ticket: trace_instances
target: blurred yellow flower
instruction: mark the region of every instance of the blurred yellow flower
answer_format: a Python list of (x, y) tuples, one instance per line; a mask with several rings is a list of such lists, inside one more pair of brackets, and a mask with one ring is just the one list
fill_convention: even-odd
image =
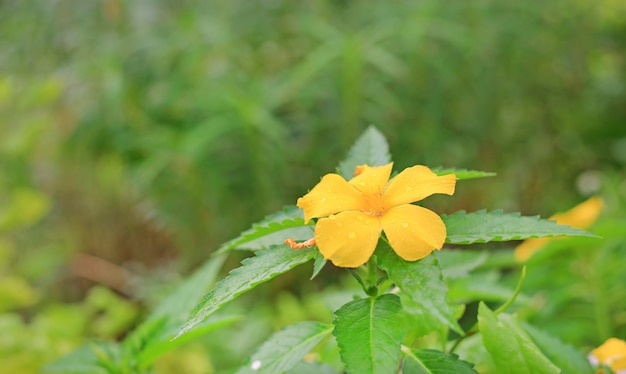
[(384, 231), (391, 246), (396, 253), (405, 260), (414, 261), (425, 257), (436, 249), (441, 249), (446, 237), (446, 227), (440, 217), (435, 213), (425, 208), (410, 204), (437, 193), (452, 195), (455, 189), (456, 179), (454, 174), (438, 176), (427, 167), (418, 165), (406, 169), (389, 181), (393, 163), (384, 166), (372, 167), (365, 165), (357, 167), (356, 176), (349, 181), (337, 174), (328, 174), (306, 195), (298, 199), (297, 206), (303, 209), (305, 222), (313, 218), (320, 218), (316, 223), (314, 239), (320, 251), (326, 259), (330, 259), (336, 266), (352, 268), (357, 267), (367, 262), (375, 250), (381, 231)]
[(609, 338), (607, 341), (597, 348), (591, 351), (588, 358), (593, 365), (605, 365), (611, 368), (612, 371), (617, 374), (626, 374), (626, 342), (616, 338)]
[[(603, 204), (602, 199), (598, 197), (592, 197), (566, 212), (553, 215), (548, 219), (555, 221), (559, 224), (568, 225), (575, 228), (585, 229), (591, 226), (597, 219), (602, 210)], [(556, 238), (540, 238), (538, 239), (530, 239), (526, 240), (516, 247), (514, 254), (515, 258), (518, 262), (522, 262), (526, 261), (537, 251), (542, 248), (548, 243)]]

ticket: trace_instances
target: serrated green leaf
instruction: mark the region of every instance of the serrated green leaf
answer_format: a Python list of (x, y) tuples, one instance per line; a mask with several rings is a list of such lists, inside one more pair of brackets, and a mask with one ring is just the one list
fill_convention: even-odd
[(522, 323), (522, 326), (545, 355), (556, 365), (562, 370), (562, 374), (585, 374), (592, 373), (593, 371), (586, 356), (569, 345), (564, 343), (560, 340), (526, 323)]
[(498, 372), (514, 374), (526, 374), (558, 373), (561, 371), (549, 359), (545, 357), (539, 349), (520, 326), (513, 316), (504, 313), (497, 315), (490, 310), (482, 301), (479, 305), (478, 320), (479, 331), (482, 335), (484, 345), (491, 357)]
[(438, 167), (431, 169), (434, 173), (441, 176), (442, 175), (455, 174), (457, 180), (462, 180), (479, 178), (496, 176), (497, 174), (493, 172), (488, 172), (472, 170), (462, 169), (446, 168), (446, 169)]
[(420, 374), (475, 374), (478, 372), (473, 369), (474, 364), (461, 360), (458, 355), (429, 349), (411, 349), (403, 347), (403, 353), (405, 353), (406, 357), (403, 367), (403, 373)]
[(460, 278), (467, 277), (469, 273), (483, 264), (487, 260), (488, 256), (486, 251), (454, 250), (446, 250), (444, 251), (436, 251), (435, 255), (439, 261), (444, 278)]
[(400, 359), (401, 342), (405, 334), (402, 317), (400, 300), (398, 296), (391, 294), (386, 294), (378, 297), (355, 300), (346, 304), (336, 311), (334, 323), (335, 327), (334, 333), (340, 350), (340, 355), (348, 373), (368, 374), (372, 373), (393, 373), (397, 371)]
[(218, 283), (215, 288), (202, 298), (200, 302), (195, 308), (190, 318), (177, 334), (176, 338), (197, 326), (210, 315), (222, 306), (252, 288), (312, 259), (314, 252), (312, 248), (300, 250), (294, 250), (285, 245), (278, 245), (266, 250), (256, 252), (256, 256), (242, 261), (242, 266), (231, 271), (228, 276)]
[(585, 231), (564, 225), (560, 225), (553, 221), (541, 219), (537, 216), (522, 216), (518, 213), (504, 213), (500, 211), (488, 212), (483, 210), (471, 213), (460, 211), (450, 215), (441, 215), (446, 225), (447, 233), (446, 243), (461, 244), (483, 243), (493, 241), (505, 241), (558, 236), (580, 236), (595, 237), (595, 235)]
[(352, 147), (349, 152), (346, 159), (340, 163), (337, 169), (339, 174), (347, 180), (351, 179), (354, 175), (355, 168), (360, 165), (365, 164), (372, 166), (378, 166), (385, 165), (391, 162), (391, 158), (389, 152), (388, 144), (383, 134), (371, 125), (357, 140)]
[(258, 223), (253, 224), (251, 228), (245, 231), (235, 238), (222, 245), (217, 251), (218, 254), (230, 250), (243, 247), (247, 249), (256, 250), (268, 248), (271, 245), (282, 244), (286, 238), (307, 239), (311, 238), (313, 235), (312, 221), (308, 226), (304, 224), (303, 214), (301, 209), (296, 206), (287, 206), (281, 211), (273, 214), (266, 217)]
[(379, 266), (387, 272), (390, 278), (398, 287), (401, 291), (402, 302), (404, 310), (410, 314), (415, 320), (415, 328), (417, 335), (424, 335), (444, 325), (462, 334), (462, 330), (455, 319), (453, 311), (448, 302), (447, 297), (448, 290), (442, 275), (439, 263), (435, 256), (429, 256), (421, 260), (411, 262), (401, 259), (384, 241), (380, 241), (376, 254)]
[(269, 374), (282, 373), (292, 368), (314, 347), (324, 338), (332, 332), (333, 327), (327, 324), (316, 322), (304, 321), (288, 326), (273, 335), (259, 347), (249, 360), (249, 364), (241, 368), (236, 372), (237, 374), (254, 373), (265, 373)]
[(312, 275), (310, 279), (314, 279), (319, 273), (323, 268), (327, 262), (327, 261), (324, 257), (319, 250), (316, 250), (314, 256), (314, 267)]

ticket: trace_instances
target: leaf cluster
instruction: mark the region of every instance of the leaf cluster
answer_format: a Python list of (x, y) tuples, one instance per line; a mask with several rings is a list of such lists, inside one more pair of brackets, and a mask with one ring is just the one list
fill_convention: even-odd
[[(491, 256), (485, 252), (444, 251), (415, 262), (406, 261), (396, 255), (382, 238), (374, 255), (365, 268), (352, 271), (365, 292), (335, 310), (332, 324), (313, 321), (302, 321), (285, 327), (271, 336), (237, 369), (236, 373), (334, 372), (338, 369), (307, 356), (321, 344), (336, 344), (343, 370), (352, 373), (476, 373), (475, 364), (453, 352), (474, 335), (482, 337), (480, 347), (490, 358), (493, 371), (509, 373), (559, 373), (559, 366), (573, 370), (572, 362), (585, 362), (576, 351), (542, 332), (520, 323), (515, 316), (503, 312), (519, 295), (520, 289), (470, 288), (471, 284), (497, 285), (489, 272), (473, 272), (489, 263)], [(167, 299), (132, 333), (120, 344), (90, 344), (48, 366), (47, 370), (67, 372), (115, 372), (148, 370), (160, 355), (183, 343), (215, 329), (237, 321), (238, 316), (217, 314), (220, 309), (241, 295), (297, 266), (314, 261), (312, 279), (322, 270), (326, 262), (315, 247), (295, 251), (280, 242), (289, 235), (303, 240), (312, 235), (312, 227), (304, 224), (300, 211), (291, 205), (266, 218), (227, 243), (200, 269)], [(463, 211), (443, 216), (448, 232), (447, 243), (460, 245), (554, 236), (594, 236), (586, 232), (536, 217), (524, 217), (517, 213), (489, 212), (483, 210), (469, 213)], [(357, 141), (337, 169), (346, 178), (358, 164), (380, 165), (391, 162), (386, 141), (379, 131), (371, 126)], [(254, 254), (216, 284), (217, 274), (228, 252), (235, 249), (253, 250)], [(471, 301), (480, 301), (474, 323), (461, 323)], [(485, 172), (459, 170), (458, 180), (493, 175)], [(483, 301), (504, 303), (495, 312)], [(438, 173), (458, 173), (453, 169), (439, 169)], [(426, 343), (429, 339), (438, 342), (435, 346)], [(459, 292), (459, 284), (464, 284), (467, 288)], [(201, 297), (210, 284), (213, 288)]]

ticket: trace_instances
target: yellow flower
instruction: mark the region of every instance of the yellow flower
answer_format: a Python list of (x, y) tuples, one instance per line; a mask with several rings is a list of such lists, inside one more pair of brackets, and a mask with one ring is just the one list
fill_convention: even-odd
[(367, 262), (375, 250), (381, 231), (384, 231), (391, 246), (398, 255), (407, 261), (414, 261), (425, 257), (436, 249), (441, 249), (446, 237), (446, 227), (440, 217), (428, 209), (410, 204), (437, 193), (452, 195), (455, 189), (456, 179), (455, 175), (438, 176), (427, 167), (418, 165), (406, 169), (389, 181), (393, 163), (384, 166), (370, 167), (363, 165), (357, 168), (356, 176), (349, 181), (337, 174), (328, 174), (306, 195), (298, 199), (297, 206), (303, 209), (306, 224), (312, 218), (320, 218), (316, 223), (314, 239), (320, 251), (326, 259), (330, 259), (336, 266), (352, 268), (357, 267)]
[(616, 338), (609, 338), (607, 341), (597, 348), (591, 351), (589, 358), (590, 362), (595, 365), (606, 365), (610, 367), (613, 372), (620, 374), (626, 373), (626, 342)]
[[(591, 226), (597, 219), (602, 209), (603, 205), (602, 199), (598, 197), (592, 197), (566, 212), (553, 215), (548, 219), (555, 221), (560, 224), (567, 225), (576, 228), (585, 229)], [(540, 238), (538, 239), (528, 239), (516, 247), (514, 255), (517, 262), (523, 262), (529, 259), (533, 254), (555, 238)]]

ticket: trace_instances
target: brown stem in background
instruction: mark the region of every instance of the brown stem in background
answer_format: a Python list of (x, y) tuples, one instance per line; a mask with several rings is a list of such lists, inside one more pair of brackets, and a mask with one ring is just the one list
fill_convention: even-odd
[(84, 253), (77, 253), (72, 260), (70, 265), (73, 273), (77, 276), (88, 279), (97, 283), (104, 285), (125, 295), (130, 295), (129, 284), (132, 274), (127, 270), (120, 266), (92, 255)]

